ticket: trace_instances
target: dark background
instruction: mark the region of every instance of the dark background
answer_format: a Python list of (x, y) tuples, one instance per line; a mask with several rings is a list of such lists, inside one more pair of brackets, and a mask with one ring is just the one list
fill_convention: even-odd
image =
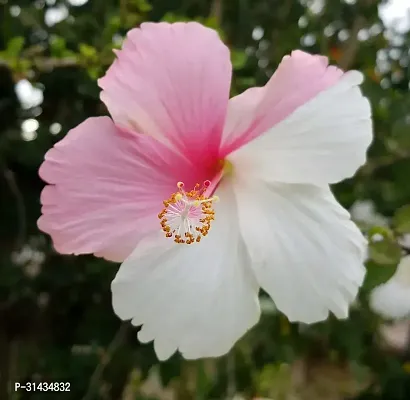
[[(401, 253), (398, 242), (401, 235), (410, 232), (410, 156), (409, 33), (387, 29), (377, 12), (382, 1), (372, 0), (117, 0), (0, 0), (0, 399), (67, 399), (164, 400), (247, 399), (267, 397), (277, 400), (336, 400), (349, 399), (372, 400), (408, 400), (410, 396), (410, 359), (408, 355), (408, 328), (406, 323), (392, 327), (396, 330), (387, 337), (379, 329), (386, 324), (369, 310), (367, 300), (370, 289), (393, 274)], [(36, 173), (46, 151), (71, 128), (90, 116), (106, 114), (96, 82), (113, 60), (112, 47), (119, 47), (126, 30), (146, 21), (196, 20), (216, 29), (231, 49), (234, 68), (233, 96), (252, 86), (265, 84), (284, 55), (297, 48), (330, 56), (331, 62), (345, 69), (360, 69), (365, 75), (364, 91), (371, 100), (375, 124), (375, 138), (369, 154), (369, 162), (354, 178), (334, 188), (338, 198), (346, 208), (371, 200), (376, 212), (390, 219), (387, 225), (379, 218), (358, 212), (356, 216), (369, 238), (378, 233), (384, 240), (371, 243), (367, 282), (348, 321), (340, 322), (334, 320), (308, 327), (289, 323), (284, 316), (278, 315), (267, 299), (263, 301), (264, 314), (260, 323), (239, 342), (228, 356), (216, 360), (185, 361), (176, 355), (166, 362), (158, 364), (151, 344), (139, 345), (134, 328), (121, 324), (112, 311), (110, 285), (118, 265), (89, 256), (74, 257), (58, 255), (53, 249), (49, 238), (37, 230), (36, 221), (40, 214), (39, 197), (43, 184)], [(25, 381), (71, 382), (71, 391), (66, 393), (14, 392), (14, 383)], [(392, 348), (393, 339), (403, 342)]]

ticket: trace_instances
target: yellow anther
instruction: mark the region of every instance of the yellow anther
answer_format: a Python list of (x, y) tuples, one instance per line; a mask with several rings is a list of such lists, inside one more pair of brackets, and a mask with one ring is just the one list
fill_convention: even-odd
[(214, 219), (215, 212), (212, 207), (212, 202), (220, 200), (218, 196), (208, 197), (205, 194), (212, 182), (206, 180), (203, 185), (196, 184), (193, 189), (187, 192), (183, 188), (185, 183), (181, 182), (177, 182), (178, 192), (171, 194), (169, 199), (163, 201), (164, 208), (158, 215), (162, 229), (166, 237), (173, 238), (175, 243), (184, 244), (200, 243), (202, 237), (207, 235), (211, 227), (211, 223)]

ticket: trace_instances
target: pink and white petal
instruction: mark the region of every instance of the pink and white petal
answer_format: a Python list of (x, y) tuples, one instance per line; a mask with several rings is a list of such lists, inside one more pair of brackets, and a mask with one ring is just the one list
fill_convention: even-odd
[(193, 162), (206, 162), (210, 158), (215, 158), (218, 153), (229, 96), (231, 73), (231, 66), (228, 48), (224, 45), (215, 31), (194, 22), (173, 24), (163, 23), (143, 23), (140, 28), (131, 30), (128, 34), (121, 51), (117, 51), (117, 59), (99, 82), (102, 89), (101, 99), (105, 102), (116, 124), (130, 130), (150, 135), (175, 148)]
[(368, 101), (362, 94), (358, 86), (363, 80), (362, 74), (356, 71), (351, 71), (343, 75), (336, 84), (325, 90), (309, 101), (295, 110), (291, 115), (229, 156), (231, 162), (250, 176), (271, 182), (327, 184), (338, 182), (354, 175), (358, 168), (365, 163), (367, 150), (372, 140), (372, 130), (371, 109)]
[(229, 100), (221, 147), (223, 154), (228, 154), (235, 148), (229, 148), (236, 143), (239, 134), (249, 131), (257, 116), (256, 113), (258, 106), (266, 91), (266, 88), (262, 87), (255, 87), (247, 90), (241, 94), (234, 97)]
[(141, 342), (148, 342), (154, 339), (154, 347), (159, 359), (166, 359), (178, 349), (187, 358), (216, 357), (227, 353), (238, 339), (258, 321), (260, 314), (259, 303), (257, 294), (259, 289), (252, 274), (246, 266), (249, 259), (239, 234), (234, 195), (231, 188), (223, 183), (216, 189), (221, 201), (215, 205), (215, 220), (209, 234), (200, 242), (189, 246), (175, 244), (172, 240), (156, 235), (141, 242), (130, 256), (122, 265), (112, 284), (113, 306), (116, 313), (122, 320), (132, 319), (133, 326), (143, 325), (138, 337)]
[(90, 118), (72, 130), (46, 154), (45, 160), (40, 169), (40, 177), (50, 185), (45, 187), (41, 195), (42, 215), (37, 223), (41, 230), (51, 235), (55, 247), (60, 253), (71, 254), (94, 253), (99, 256), (115, 261), (123, 261), (135, 247), (139, 240), (149, 233), (159, 228), (158, 214), (162, 207), (162, 201), (175, 191), (178, 180), (189, 180), (191, 185), (196, 173), (186, 161), (151, 138), (140, 135), (130, 135), (119, 131), (108, 117)]
[[(228, 112), (226, 126), (224, 131), (222, 155), (226, 155), (264, 133), (289, 116), (298, 108), (328, 88), (336, 84), (343, 75), (343, 71), (333, 66), (328, 66), (328, 58), (321, 56), (313, 55), (297, 50), (284, 57), (278, 68), (269, 81), (263, 88), (257, 88), (258, 92), (249, 90), (240, 95), (240, 102), (249, 108), (238, 113)], [(231, 118), (235, 119), (235, 123), (239, 128), (233, 136), (229, 128), (232, 124)], [(238, 96), (230, 100), (230, 103), (239, 103)], [(230, 104), (229, 109), (238, 107)], [(240, 123), (241, 114), (244, 121)]]
[(253, 269), (259, 284), (272, 298), (280, 311), (292, 321), (312, 323), (326, 319), (330, 310), (339, 318), (347, 318), (349, 305), (353, 302), (363, 281), (365, 274), (363, 263), (365, 255), (366, 241), (357, 227), (350, 219), (349, 213), (338, 204), (328, 188), (321, 188), (311, 185), (281, 184), (267, 185), (258, 181), (242, 180), (235, 185), (240, 229), (251, 257)]

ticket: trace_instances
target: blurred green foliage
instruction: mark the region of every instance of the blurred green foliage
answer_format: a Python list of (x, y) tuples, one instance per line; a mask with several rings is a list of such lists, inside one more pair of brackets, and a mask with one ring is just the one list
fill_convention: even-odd
[[(409, 349), (396, 353), (382, 344), (379, 328), (382, 321), (368, 309), (368, 291), (391, 277), (404, 249), (399, 236), (410, 232), (410, 157), (409, 33), (398, 35), (386, 29), (377, 13), (381, 0), (345, 0), (285, 0), (0, 0), (0, 277), (0, 399), (121, 399), (125, 400), (208, 399), (268, 397), (275, 399), (307, 399), (408, 400), (410, 393)], [(135, 330), (121, 324), (112, 311), (110, 284), (118, 266), (90, 256), (64, 257), (55, 253), (48, 238), (37, 230), (36, 221), (40, 213), (39, 196), (43, 185), (37, 174), (45, 152), (71, 128), (90, 116), (106, 114), (96, 82), (115, 57), (111, 49), (119, 47), (127, 31), (146, 20), (155, 21), (196, 20), (217, 30), (231, 49), (234, 72), (232, 96), (251, 86), (264, 85), (284, 55), (297, 48), (328, 55), (332, 62), (346, 69), (359, 69), (366, 75), (363, 91), (370, 98), (374, 115), (375, 139), (369, 153), (369, 162), (355, 177), (334, 187), (339, 200), (348, 208), (357, 200), (371, 199), (379, 213), (392, 221), (389, 227), (369, 224), (361, 226), (370, 239), (368, 274), (364, 288), (347, 321), (330, 320), (311, 326), (291, 324), (264, 298), (264, 312), (261, 322), (240, 341), (229, 356), (216, 360), (184, 361), (177, 354), (161, 365), (157, 362), (151, 344), (140, 345)], [(14, 381), (64, 381), (72, 383), (70, 393), (14, 392)], [(24, 103), (16, 85), (35, 101)], [(22, 126), (28, 121), (34, 128), (23, 131)]]

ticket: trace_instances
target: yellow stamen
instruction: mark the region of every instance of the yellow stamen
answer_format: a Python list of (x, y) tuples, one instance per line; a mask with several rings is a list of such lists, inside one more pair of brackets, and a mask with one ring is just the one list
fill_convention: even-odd
[(164, 207), (162, 211), (157, 215), (160, 220), (161, 227), (164, 232), (166, 237), (173, 238), (176, 243), (185, 244), (199, 243), (202, 237), (207, 235), (211, 227), (211, 223), (215, 219), (214, 215), (215, 213), (212, 207), (212, 202), (220, 200), (217, 196), (211, 197), (206, 197), (205, 193), (211, 183), (209, 181), (205, 181), (202, 187), (197, 183), (190, 192), (185, 192), (183, 188), (184, 186), (183, 182), (177, 182), (178, 192), (172, 194), (169, 199), (163, 201)]

